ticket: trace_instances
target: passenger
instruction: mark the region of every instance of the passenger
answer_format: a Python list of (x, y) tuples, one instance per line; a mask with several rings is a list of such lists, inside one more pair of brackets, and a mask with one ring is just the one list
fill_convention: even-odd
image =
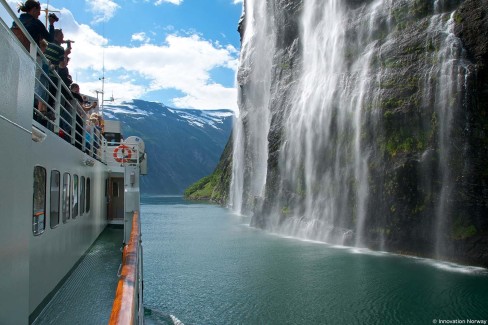
[[(27, 30), (30, 35), (39, 47), (41, 39), (44, 39), (50, 42), (54, 40), (54, 22), (59, 21), (55, 14), (49, 15), (49, 33), (44, 25), (38, 18), (41, 12), (41, 6), (38, 1), (28, 0), (19, 6), (18, 12), (22, 11), (23, 12), (19, 17), (19, 19)], [(14, 21), (11, 29), (27, 50), (30, 48), (30, 43), (19, 28)]]
[[(38, 57), (38, 61), (40, 66), (41, 66), (41, 70), (39, 76), (39, 89), (40, 87), (38, 94), (44, 101), (47, 101), (47, 90), (49, 83), (49, 81), (47, 77), (49, 74), (49, 61), (47, 61), (47, 62), (40, 57)], [(42, 53), (46, 53), (45, 52), (49, 43), (44, 39), (40, 41), (40, 45), (39, 46)], [(44, 106), (44, 111), (46, 106), (47, 105), (42, 102), (40, 102), (40, 106)]]
[(68, 88), (71, 86), (72, 82), (72, 78), (69, 72), (68, 65), (70, 58), (66, 56), (65, 56), (61, 62), (59, 63), (58, 70), (58, 74), (61, 78), (62, 80)]
[(101, 141), (101, 136), (102, 128), (100, 124), (100, 122), (101, 116), (93, 112), (90, 116), (90, 122), (91, 120), (94, 126), (94, 131), (93, 133), (94, 137), (93, 141), (94, 147), (94, 158), (96, 158), (100, 157), (100, 153), (99, 149), (100, 145), (99, 144)]
[[(46, 58), (51, 62), (51, 66), (50, 77), (51, 81), (49, 89), (49, 96), (48, 103), (50, 107), (55, 108), (55, 104), (56, 94), (58, 90), (58, 79), (54, 71), (58, 71), (60, 63), (64, 61), (65, 57), (71, 52), (71, 48), (64, 49), (61, 45), (64, 41), (64, 35), (61, 29), (55, 29), (53, 42), (50, 42), (45, 53)], [(67, 107), (69, 105), (63, 105), (60, 109), (60, 130), (59, 135), (68, 142), (71, 142), (71, 125), (72, 123), (71, 112), (67, 112), (63, 107)], [(64, 87), (60, 87), (64, 96), (68, 95), (64, 89)]]
[(99, 114), (99, 109), (97, 101), (89, 102), (87, 96), (83, 96), (83, 108), (88, 115), (90, 115), (94, 113)]
[(86, 96), (82, 96), (80, 93), (80, 88), (78, 84), (74, 83), (71, 87), (72, 96), (78, 101), (86, 114), (89, 115), (93, 113), (98, 113), (98, 108), (96, 112), (92, 112), (92, 108), (93, 109), (97, 108), (97, 102), (96, 101), (92, 102), (88, 102)]
[(99, 114), (93, 113), (90, 116), (90, 121), (92, 121), (95, 128), (100, 132), (101, 130), (100, 122), (101, 116)]
[(104, 125), (102, 124), (103, 122), (102, 116), (98, 114), (94, 113), (89, 117), (93, 118), (95, 125), (95, 130), (94, 135), (95, 134), (94, 144), (96, 151), (96, 155), (93, 156), (97, 158), (101, 157), (100, 146), (102, 142), (102, 137)]
[(102, 115), (100, 114), (98, 114), (98, 120), (100, 132), (103, 136), (104, 133), (104, 120)]
[[(48, 99), (47, 97), (47, 93), (49, 86), (48, 73), (49, 75), (49, 64), (40, 57), (38, 57), (38, 67), (36, 71), (36, 75), (37, 79), (35, 86), (35, 92), (39, 98), (35, 97), (35, 106), (39, 112), (34, 111), (34, 119), (46, 127), (52, 130), (52, 126), (50, 123), (48, 124), (47, 119), (54, 120), (54, 115), (52, 111), (48, 109), (46, 103)], [(43, 54), (48, 45), (47, 41), (43, 39), (40, 42), (40, 49)]]
[(65, 49), (60, 45), (64, 42), (64, 35), (61, 29), (55, 29), (54, 34), (53, 41), (49, 43), (48, 47), (46, 50), (45, 55), (56, 68), (58, 67), (60, 63), (64, 60), (65, 56), (68, 56), (71, 52), (71, 48), (70, 46)]
[[(93, 139), (94, 149), (93, 156), (97, 158), (98, 152), (98, 139), (99, 135), (98, 117), (96, 114), (92, 114), (86, 124), (85, 131), (85, 151), (88, 155), (90, 150), (92, 141)], [(92, 135), (93, 133), (93, 137), (92, 139)]]
[[(71, 134), (73, 119), (73, 114), (76, 110), (77, 105), (73, 105), (71, 101), (73, 97), (69, 88), (72, 83), (71, 75), (69, 74), (69, 70), (67, 66), (70, 58), (66, 57), (59, 63), (57, 71), (59, 76), (63, 82), (61, 86), (61, 91), (62, 95), (60, 99), (61, 101), (60, 110), (60, 114), (62, 118), (60, 122), (60, 127), (68, 132), (71, 136), (64, 139), (72, 140), (72, 135)], [(82, 135), (75, 134), (75, 145), (81, 150), (82, 143), (81, 139)], [(77, 141), (76, 138), (80, 138)], [(82, 125), (81, 128), (82, 131)]]
[(75, 140), (75, 144), (77, 148), (81, 149), (82, 141), (83, 137), (84, 123), (86, 113), (84, 111), (82, 107), (83, 103), (82, 97), (79, 93), (80, 89), (78, 84), (72, 83), (70, 87), (72, 100), (72, 106), (75, 107), (77, 112), (76, 117), (76, 125), (75, 129), (76, 131)]
[(81, 95), (80, 94), (80, 88), (78, 84), (76, 83), (72, 83), (70, 87), (71, 92), (73, 99), (77, 100), (80, 106), (83, 105), (83, 99)]
[(67, 66), (70, 59), (66, 56), (60, 63), (58, 67), (58, 74), (63, 82), (64, 84), (62, 87), (62, 95), (63, 95), (61, 99), (62, 103), (62, 106), (66, 109), (71, 112), (72, 108), (71, 106), (66, 103), (66, 101), (70, 101), (72, 97), (71, 92), (69, 88), (72, 83), (72, 78), (69, 72), (68, 66)]

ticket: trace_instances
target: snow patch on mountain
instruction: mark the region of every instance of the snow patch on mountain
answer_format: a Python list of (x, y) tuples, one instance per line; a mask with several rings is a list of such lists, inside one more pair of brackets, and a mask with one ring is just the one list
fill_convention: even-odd
[(202, 128), (209, 126), (216, 129), (220, 129), (225, 120), (234, 115), (232, 111), (228, 110), (207, 110), (181, 109), (171, 108), (160, 103), (135, 100), (131, 102), (125, 102), (119, 105), (114, 105), (108, 104), (104, 106), (103, 113), (106, 118), (111, 119), (117, 119), (117, 115), (121, 114), (130, 116), (135, 119), (139, 119), (156, 114), (167, 117), (167, 113), (171, 113), (177, 119), (184, 121), (190, 125)]

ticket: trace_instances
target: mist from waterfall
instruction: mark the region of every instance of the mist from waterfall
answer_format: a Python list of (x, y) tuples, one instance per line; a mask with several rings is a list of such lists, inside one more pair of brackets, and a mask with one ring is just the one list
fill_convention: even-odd
[[(234, 127), (233, 177), (231, 184), (231, 205), (236, 212), (248, 214), (255, 212), (267, 214), (265, 226), (268, 230), (286, 235), (337, 244), (361, 247), (368, 246), (367, 232), (375, 234), (376, 248), (385, 249), (385, 242), (389, 232), (386, 217), (374, 215), (377, 211), (374, 205), (381, 190), (389, 190), (388, 185), (372, 190), (371, 178), (381, 179), (381, 175), (372, 175), (371, 166), (374, 165), (376, 173), (382, 170), (381, 161), (391, 142), (386, 137), (383, 122), (391, 116), (390, 106), (397, 105), (382, 97), (392, 86), (388, 76), (399, 65), (387, 56), (396, 48), (400, 9), (415, 7), (414, 0), (376, 0), (352, 11), (343, 0), (307, 0), (302, 3), (300, 21), (301, 55), (294, 82), (290, 86), (292, 98), (283, 120), (283, 132), (278, 162), (278, 192), (267, 198), (268, 136), (271, 121), (270, 86), (273, 71), (274, 35), (270, 1), (247, 0), (245, 4), (246, 18), (239, 74), (241, 115)], [(441, 12), (445, 1), (437, 0), (432, 6), (436, 11), (426, 29), (426, 48), (432, 47), (433, 51), (419, 56), (427, 68), (422, 77), (399, 81), (418, 91), (424, 101), (418, 104), (419, 116), (426, 115), (423, 133), (433, 133), (435, 154), (426, 149), (419, 161), (419, 183), (426, 194), (425, 205), (431, 200), (433, 207), (431, 219), (435, 229), (431, 241), (438, 256), (442, 254), (453, 186), (450, 171), (452, 119), (462, 102), (461, 96), (468, 71), (463, 64), (461, 43), (452, 33), (453, 13)], [(422, 139), (415, 143), (416, 134), (405, 136), (419, 148), (423, 147)], [(423, 161), (428, 155), (435, 155), (434, 168)], [(255, 205), (256, 197), (267, 203), (266, 211)], [(396, 208), (394, 203), (382, 202), (393, 215)], [(432, 167), (439, 178), (434, 181)], [(421, 111), (432, 111), (431, 116)], [(430, 124), (434, 118), (434, 131)]]

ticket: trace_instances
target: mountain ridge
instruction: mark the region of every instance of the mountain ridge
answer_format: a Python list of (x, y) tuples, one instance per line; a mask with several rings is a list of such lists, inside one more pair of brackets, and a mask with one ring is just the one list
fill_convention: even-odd
[(213, 171), (218, 162), (231, 133), (234, 113), (230, 110), (205, 110), (173, 108), (160, 103), (136, 99), (118, 104), (109, 104), (104, 106), (102, 113), (105, 119), (121, 121), (123, 136), (139, 136), (144, 140), (148, 157), (148, 175), (141, 179), (141, 193), (146, 194), (182, 194), (187, 187)]

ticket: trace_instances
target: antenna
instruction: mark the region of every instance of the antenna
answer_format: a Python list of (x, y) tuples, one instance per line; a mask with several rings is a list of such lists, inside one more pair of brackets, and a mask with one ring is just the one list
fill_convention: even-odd
[(113, 90), (112, 93), (112, 94), (110, 98), (106, 100), (103, 101), (105, 102), (114, 102), (115, 98), (114, 100), (113, 94)]
[(50, 12), (61, 12), (58, 10), (49, 10), (49, 0), (47, 0), (47, 4), (45, 9), (40, 11), (43, 11), (45, 14), (45, 24), (47, 30), (49, 28), (48, 23), (48, 16)]
[[(97, 90), (94, 91), (97, 93), (97, 101), (98, 99), (98, 94), (101, 94), (101, 101), (99, 101), (100, 105), (100, 111), (103, 111), (104, 106), (104, 102), (114, 102), (113, 92), (112, 90), (112, 95), (109, 99), (105, 100), (104, 98), (104, 94), (105, 90), (104, 91), (105, 77), (105, 66), (104, 62), (105, 62), (104, 56), (105, 52), (105, 47), (103, 47), (102, 54), (102, 77), (98, 79), (102, 81), (102, 89), (101, 91)], [(104, 27), (105, 25), (103, 23), (103, 34), (105, 33), (105, 29)]]
[[(102, 113), (103, 115), (104, 101), (104, 92), (105, 74), (105, 66), (104, 61), (105, 45), (102, 49), (102, 77), (98, 79), (102, 81), (102, 91), (100, 92), (102, 96), (102, 98), (100, 102), (100, 110)], [(105, 25), (103, 22), (102, 31), (104, 37), (105, 31)], [(97, 93), (97, 98), (98, 96), (98, 91)]]
[(98, 94), (101, 94), (101, 101), (99, 101), (101, 111), (103, 110), (104, 102), (104, 92), (105, 74), (104, 56), (104, 52), (105, 50), (103, 47), (102, 52), (102, 77), (101, 77), (98, 79), (102, 81), (102, 90), (100, 91), (96, 90), (97, 96), (97, 101), (98, 99)]
[(96, 90), (98, 89), (92, 91), (95, 92), (97, 97), (97, 102), (100, 102), (99, 98), (99, 94), (100, 94), (104, 93), (100, 90)]

